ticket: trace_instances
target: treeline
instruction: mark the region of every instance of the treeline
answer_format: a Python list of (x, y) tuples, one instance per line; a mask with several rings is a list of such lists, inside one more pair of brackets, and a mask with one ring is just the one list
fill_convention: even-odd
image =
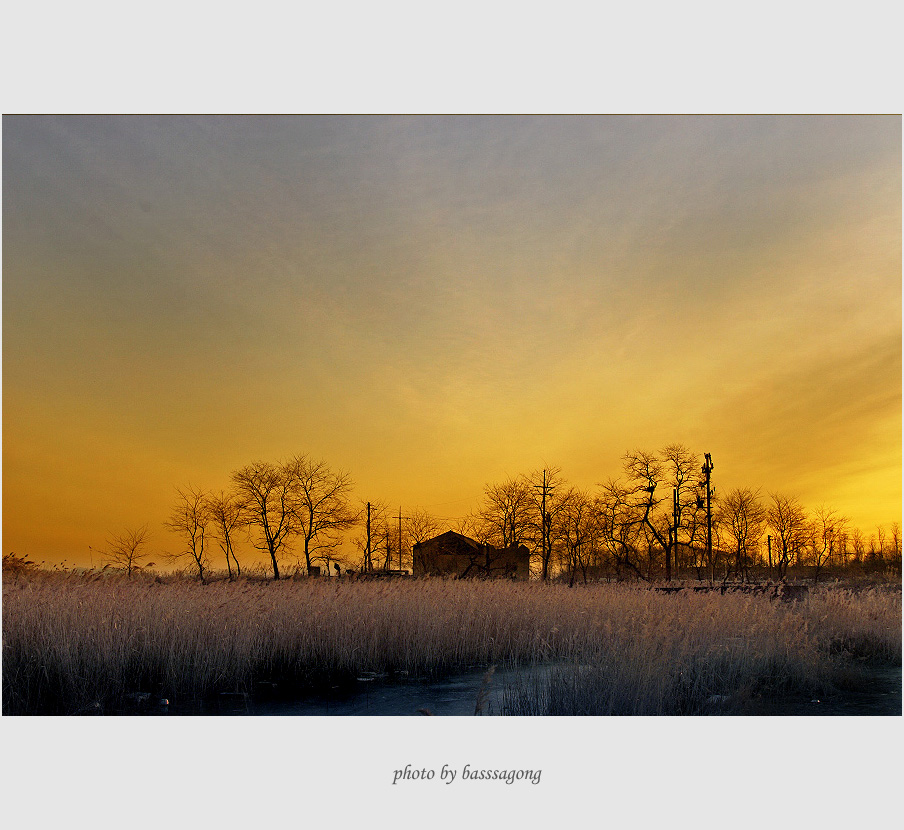
[[(714, 468), (710, 457), (701, 458), (681, 444), (671, 444), (656, 452), (632, 451), (623, 456), (623, 474), (587, 490), (569, 484), (558, 468), (539, 470), (487, 486), (476, 512), (449, 524), (419, 508), (395, 514), (384, 501), (355, 501), (350, 474), (301, 454), (280, 463), (255, 462), (231, 473), (229, 489), (212, 492), (188, 486), (177, 490), (176, 504), (165, 526), (183, 540), (182, 551), (165, 555), (169, 562), (187, 564), (202, 581), (225, 564), (229, 579), (243, 573), (237, 549), (239, 541), (248, 541), (263, 557), (273, 578), (296, 574), (411, 570), (413, 545), (451, 529), (498, 549), (524, 544), (531, 552), (533, 574), (540, 579), (565, 578), (568, 582), (632, 578), (650, 581), (686, 578), (717, 580), (785, 579), (794, 574), (818, 580), (827, 568), (901, 573), (901, 536), (898, 521), (867, 536), (833, 508), (821, 506), (809, 511), (794, 496), (741, 488), (721, 493), (709, 476)], [(146, 526), (109, 538), (104, 552), (109, 564), (130, 573), (154, 566), (147, 548), (149, 533)]]
[(898, 522), (867, 536), (834, 508), (823, 506), (808, 511), (795, 496), (738, 488), (722, 493), (711, 480), (712, 459), (703, 459), (682, 445), (673, 443), (657, 452), (634, 451), (624, 454), (622, 476), (600, 483), (593, 492), (570, 486), (557, 469), (534, 472), (486, 488), (481, 510), (461, 523), (462, 532), (497, 545), (526, 544), (534, 553), (537, 575), (565, 577), (568, 581), (633, 577), (649, 581), (683, 578), (717, 580), (787, 579), (791, 575), (818, 580), (827, 568), (901, 575), (901, 534)]

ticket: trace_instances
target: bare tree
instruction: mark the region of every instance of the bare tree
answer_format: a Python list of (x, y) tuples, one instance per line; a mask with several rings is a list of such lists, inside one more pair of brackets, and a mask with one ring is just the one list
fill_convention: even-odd
[(211, 519), (214, 535), (226, 559), (228, 575), (231, 581), (233, 577), (232, 565), (235, 565), (235, 576), (241, 576), (241, 568), (235, 553), (233, 543), (234, 534), (247, 525), (246, 512), (238, 493), (221, 491), (215, 494), (211, 494), (208, 499), (208, 507)]
[(600, 530), (605, 548), (615, 564), (616, 575), (620, 577), (622, 568), (627, 568), (637, 577), (646, 579), (639, 566), (639, 547), (642, 536), (643, 517), (634, 498), (633, 490), (615, 479), (610, 479), (601, 485), (602, 493), (596, 501), (600, 524)]
[(553, 553), (554, 539), (558, 540), (561, 547), (564, 530), (563, 524), (566, 507), (572, 495), (572, 491), (567, 485), (558, 467), (537, 470), (522, 478), (527, 485), (533, 501), (530, 536), (536, 548), (539, 541), (540, 559), (540, 575), (543, 580), (550, 579), (550, 564)]
[(877, 549), (877, 540), (875, 534), (870, 534), (868, 541), (867, 560), (871, 565), (875, 565), (876, 561), (881, 557), (881, 544)]
[(414, 508), (407, 517), (406, 528), (411, 544), (418, 544), (436, 536), (443, 532), (444, 525), (424, 508)]
[(876, 528), (876, 543), (875, 547), (876, 553), (876, 558), (883, 563), (885, 561), (886, 545), (886, 535), (884, 529), (880, 524)]
[(858, 528), (854, 528), (851, 533), (852, 552), (856, 563), (858, 564), (862, 563), (865, 552), (865, 546), (862, 531)]
[(770, 495), (771, 503), (767, 509), (767, 524), (772, 529), (777, 546), (778, 560), (776, 564), (776, 571), (779, 579), (784, 580), (791, 564), (797, 560), (807, 541), (807, 518), (804, 509), (796, 498), (774, 493)]
[(389, 507), (385, 501), (371, 501), (363, 504), (361, 512), (361, 531), (351, 540), (361, 553), (361, 569), (365, 572), (381, 569), (388, 569), (393, 548), (394, 538), (390, 528)]
[(488, 485), (485, 490), (484, 499), (476, 515), (479, 536), (478, 540), (503, 548), (532, 541), (532, 530), (534, 526), (534, 501), (530, 486), (522, 476), (521, 478), (509, 479), (500, 485)]
[(808, 528), (809, 544), (812, 559), (814, 584), (818, 582), (818, 578), (822, 568), (835, 554), (840, 536), (844, 531), (847, 524), (847, 519), (835, 510), (825, 506), (821, 506), (814, 511), (814, 517)]
[[(654, 540), (663, 550), (665, 557), (666, 580), (671, 580), (671, 558), (675, 543), (675, 536), (672, 518), (668, 516), (668, 511), (659, 511), (659, 506), (665, 502), (665, 498), (656, 496), (656, 490), (667, 481), (665, 463), (659, 454), (636, 450), (625, 454), (623, 464), (636, 507), (641, 514), (640, 523), (644, 532), (649, 536), (647, 541), (648, 559), (648, 578), (652, 578), (653, 544)], [(674, 494), (670, 501), (674, 512)]]
[(569, 586), (573, 585), (579, 570), (584, 583), (587, 583), (588, 568), (598, 550), (596, 544), (599, 537), (599, 523), (600, 515), (593, 501), (587, 493), (573, 488), (564, 503), (562, 511), (562, 535), (561, 540), (565, 554), (567, 571), (569, 575)]
[(720, 502), (719, 521), (731, 542), (735, 556), (735, 573), (744, 581), (748, 579), (748, 569), (764, 534), (767, 518), (766, 511), (760, 502), (758, 494), (750, 489), (745, 488), (731, 490)]
[(152, 555), (144, 550), (149, 536), (148, 525), (146, 524), (136, 529), (127, 529), (117, 536), (112, 536), (107, 539), (107, 550), (102, 552), (109, 564), (126, 570), (127, 576), (131, 578), (133, 571), (153, 566), (154, 562), (145, 562)]
[(900, 555), (901, 551), (901, 533), (900, 524), (897, 522), (892, 522), (889, 531), (889, 539), (892, 555)]
[(839, 564), (843, 568), (847, 566), (850, 552), (850, 536), (846, 525), (838, 534), (834, 554)]
[(731, 557), (728, 553), (731, 543), (729, 530), (723, 520), (723, 512), (720, 508), (721, 498), (714, 505), (714, 512), (712, 518), (712, 546), (711, 555), (709, 559), (710, 577), (711, 582), (715, 581), (717, 570), (724, 566), (724, 579), (728, 580), (731, 570)]
[(211, 519), (207, 494), (202, 490), (193, 488), (190, 484), (185, 490), (177, 489), (177, 500), (169, 519), (165, 523), (166, 527), (181, 537), (185, 543), (186, 549), (170, 557), (175, 560), (187, 557), (193, 562), (201, 582), (205, 582), (205, 570), (208, 566), (208, 557), (205, 545), (208, 525)]
[(294, 485), (295, 481), (294, 472), (286, 465), (277, 465), (259, 460), (232, 473), (232, 480), (247, 514), (249, 531), (253, 527), (257, 534), (252, 536), (252, 543), (256, 549), (267, 552), (271, 560), (274, 581), (280, 579), (279, 558), (283, 549), (300, 530), (296, 510)]
[(330, 561), (333, 552), (341, 543), (343, 534), (359, 521), (361, 515), (350, 506), (349, 499), (353, 484), (348, 473), (341, 471), (334, 472), (322, 461), (314, 461), (305, 455), (299, 455), (290, 460), (286, 466), (289, 483), (294, 491), (294, 512), (299, 534), (302, 538), (305, 563), (309, 574), (314, 560)]
[(671, 488), (673, 493), (672, 504), (671, 528), (673, 561), (676, 574), (680, 576), (679, 548), (680, 537), (684, 538), (687, 544), (691, 543), (697, 523), (695, 519), (698, 511), (698, 486), (699, 456), (679, 442), (665, 446), (659, 453), (665, 479), (666, 486)]
[(890, 554), (891, 558), (890, 560), (893, 567), (900, 576), (902, 555), (901, 531), (899, 522), (894, 522), (890, 525), (889, 536)]
[[(666, 581), (671, 580), (673, 572), (680, 575), (682, 546), (693, 551), (693, 564), (699, 571), (701, 567), (696, 545), (705, 534), (704, 505), (699, 478), (699, 457), (682, 444), (673, 442), (657, 452), (638, 450), (627, 452), (623, 458), (623, 467), (627, 483), (607, 482), (603, 500), (608, 505), (610, 544), (615, 541), (613, 520), (616, 512), (619, 516), (620, 535), (624, 538), (630, 527), (637, 543), (642, 535), (646, 542), (648, 574), (651, 578), (655, 547), (662, 549)], [(638, 563), (628, 558), (625, 562), (639, 572)]]

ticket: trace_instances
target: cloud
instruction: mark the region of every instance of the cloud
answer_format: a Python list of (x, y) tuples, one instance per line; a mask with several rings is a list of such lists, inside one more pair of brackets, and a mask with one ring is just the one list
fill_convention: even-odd
[(714, 426), (713, 438), (732, 461), (737, 485), (763, 486), (770, 490), (798, 491), (807, 498), (825, 500), (846, 475), (856, 473), (862, 481), (867, 470), (882, 471), (882, 478), (860, 494), (861, 499), (878, 498), (887, 503), (885, 474), (890, 466), (897, 469), (900, 494), (901, 432), (901, 336), (889, 335), (867, 344), (852, 345), (850, 354), (824, 356), (774, 374), (763, 374), (716, 404), (706, 418)]

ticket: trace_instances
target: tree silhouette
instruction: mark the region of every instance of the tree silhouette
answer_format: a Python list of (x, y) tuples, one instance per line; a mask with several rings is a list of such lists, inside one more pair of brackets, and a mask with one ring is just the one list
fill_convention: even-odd
[(324, 461), (315, 461), (304, 455), (299, 455), (287, 462), (285, 468), (297, 532), (302, 537), (305, 562), (309, 574), (314, 561), (330, 558), (332, 553), (341, 543), (343, 534), (358, 522), (361, 515), (351, 507), (349, 500), (353, 485), (348, 473), (341, 471), (333, 472)]
[(646, 579), (639, 567), (639, 545), (642, 535), (642, 518), (635, 499), (633, 489), (615, 479), (610, 479), (600, 485), (603, 490), (597, 500), (597, 509), (600, 515), (600, 529), (604, 544), (615, 564), (616, 574), (620, 576), (622, 568), (626, 568), (639, 578)]
[(154, 565), (145, 561), (152, 555), (143, 549), (147, 542), (149, 536), (148, 525), (146, 524), (136, 529), (125, 529), (121, 535), (112, 536), (107, 539), (107, 550), (102, 553), (111, 565), (125, 569), (128, 577), (131, 578), (133, 571)]
[(813, 519), (809, 524), (807, 530), (813, 568), (813, 582), (817, 583), (822, 567), (836, 554), (838, 544), (847, 524), (847, 519), (835, 510), (824, 505), (815, 509)]
[(208, 566), (206, 543), (207, 528), (211, 518), (209, 504), (206, 493), (189, 485), (185, 490), (177, 489), (177, 500), (170, 517), (165, 523), (166, 527), (183, 538), (186, 545), (185, 550), (170, 557), (176, 560), (185, 557), (190, 558), (197, 569), (200, 581), (205, 582), (205, 570)]
[(791, 564), (797, 560), (807, 541), (807, 518), (804, 509), (796, 498), (774, 493), (770, 495), (771, 503), (767, 509), (767, 524), (772, 531), (778, 546), (776, 572), (779, 579), (784, 580)]
[(259, 461), (245, 466), (232, 474), (232, 480), (246, 512), (249, 527), (257, 533), (252, 535), (252, 543), (256, 549), (266, 552), (270, 557), (274, 580), (280, 580), (279, 560), (282, 550), (293, 536), (298, 534), (299, 530), (295, 501), (295, 480), (291, 465), (280, 465)]
[[(639, 450), (626, 453), (623, 460), (624, 469), (635, 498), (638, 511), (642, 511), (641, 523), (652, 538), (650, 544), (654, 541), (660, 546), (665, 555), (666, 580), (671, 580), (673, 553), (677, 550), (679, 534), (682, 527), (682, 516), (696, 501), (696, 481), (694, 477), (699, 459), (681, 444), (671, 444), (657, 453)], [(657, 488), (661, 492), (667, 489), (671, 491), (668, 496), (656, 496)], [(668, 506), (663, 512), (658, 509), (664, 502)]]
[(765, 531), (767, 519), (767, 512), (760, 502), (757, 493), (746, 488), (729, 491), (720, 503), (718, 520), (724, 532), (734, 548), (735, 558), (735, 572), (742, 581), (749, 579), (749, 567)]
[(533, 542), (533, 531), (535, 524), (533, 495), (529, 483), (522, 477), (509, 479), (499, 485), (487, 485), (482, 503), (475, 517), (479, 535), (478, 541), (491, 543), (499, 549), (528, 542)]
[(241, 499), (237, 492), (226, 492), (222, 490), (215, 494), (211, 494), (208, 499), (208, 507), (215, 538), (225, 556), (229, 578), (233, 578), (232, 567), (234, 563), (236, 576), (241, 576), (241, 568), (235, 553), (233, 545), (234, 534), (240, 529), (248, 524), (248, 517)]

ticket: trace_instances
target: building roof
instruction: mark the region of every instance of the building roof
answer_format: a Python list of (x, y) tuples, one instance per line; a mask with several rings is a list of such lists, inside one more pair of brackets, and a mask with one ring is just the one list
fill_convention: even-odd
[(443, 539), (449, 539), (450, 541), (453, 539), (459, 540), (476, 550), (478, 550), (482, 547), (479, 542), (455, 531), (449, 530), (437, 536), (419, 543), (416, 546), (427, 544)]

